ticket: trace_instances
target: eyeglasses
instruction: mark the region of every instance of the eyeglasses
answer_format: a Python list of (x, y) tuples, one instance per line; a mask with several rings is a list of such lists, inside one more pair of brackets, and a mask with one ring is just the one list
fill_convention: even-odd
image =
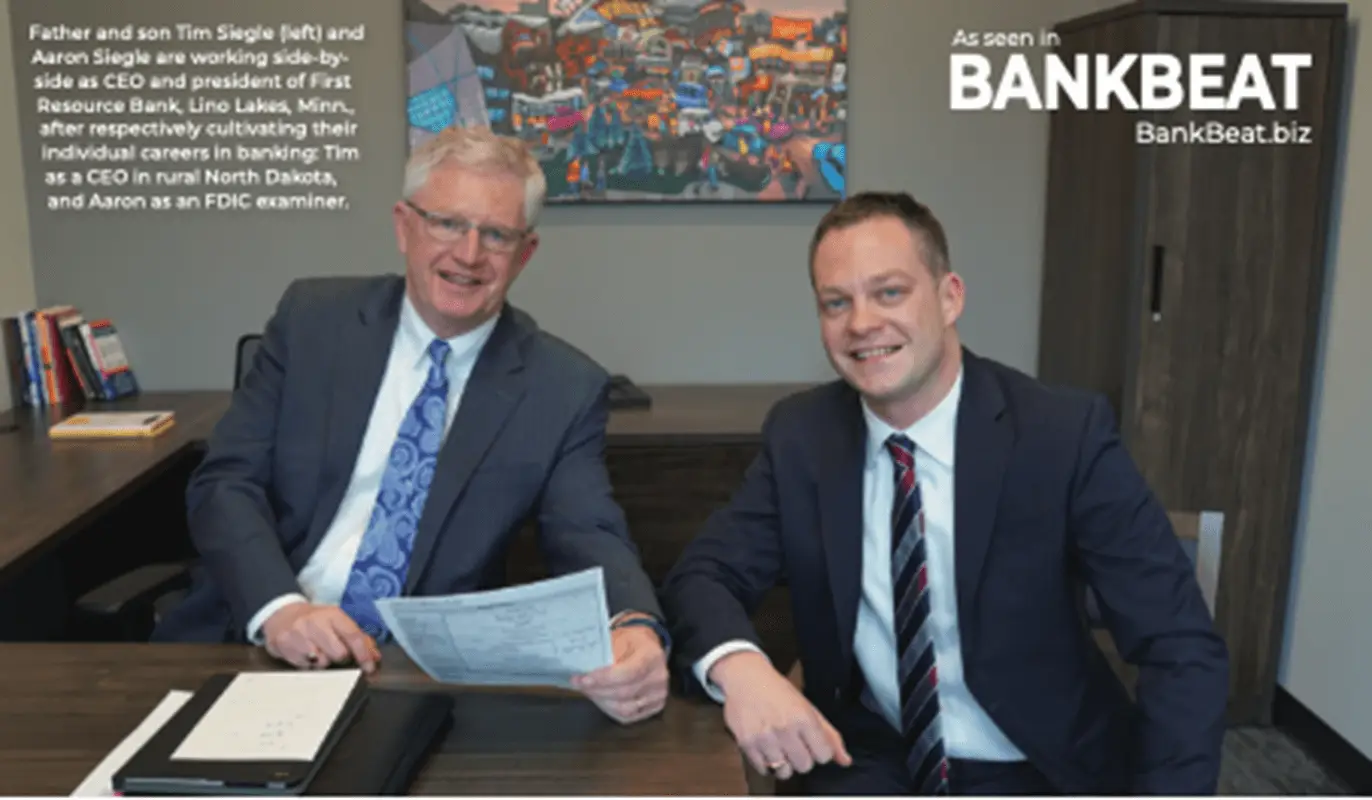
[(515, 249), (528, 233), (527, 229), (521, 230), (492, 225), (479, 225), (459, 216), (441, 216), (420, 207), (406, 199), (404, 203), (423, 219), (427, 224), (426, 229), (435, 240), (444, 243), (454, 243), (463, 239), (473, 229), (477, 230), (479, 241), (483, 249), (491, 252), (506, 253)]

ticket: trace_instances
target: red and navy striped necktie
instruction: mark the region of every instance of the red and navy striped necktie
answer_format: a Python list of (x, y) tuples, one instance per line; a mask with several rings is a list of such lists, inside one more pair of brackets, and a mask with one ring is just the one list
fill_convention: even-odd
[(907, 747), (907, 764), (917, 795), (948, 795), (948, 764), (941, 732), (935, 651), (929, 622), (930, 604), (926, 557), (924, 513), (915, 470), (915, 445), (909, 438), (896, 434), (887, 439), (886, 446), (895, 463), (895, 491), (891, 531), (894, 616), (900, 691), (902, 731)]

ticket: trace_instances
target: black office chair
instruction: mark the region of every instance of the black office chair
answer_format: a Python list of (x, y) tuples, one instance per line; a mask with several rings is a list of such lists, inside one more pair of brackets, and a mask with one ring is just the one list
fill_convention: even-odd
[(237, 390), (253, 366), (257, 352), (261, 347), (262, 334), (250, 333), (242, 336), (238, 339), (235, 350), (235, 363), (233, 389)]
[[(190, 583), (190, 571), (196, 562), (188, 561), (148, 564), (129, 571), (82, 595), (75, 603), (81, 629), (91, 632), (90, 638), (111, 639), (122, 641), (146, 641), (157, 624), (166, 612), (184, 599)], [(244, 334), (235, 345), (233, 389), (237, 391), (252, 368), (262, 338), (260, 334)]]

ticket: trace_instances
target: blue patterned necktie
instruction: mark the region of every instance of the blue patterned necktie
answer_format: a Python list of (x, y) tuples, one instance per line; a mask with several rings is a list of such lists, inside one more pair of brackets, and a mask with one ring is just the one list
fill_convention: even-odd
[(390, 454), (370, 520), (363, 536), (339, 606), (367, 633), (379, 641), (389, 635), (374, 603), (377, 599), (399, 596), (405, 583), (414, 538), (425, 505), (443, 439), (447, 409), (448, 379), (443, 366), (450, 349), (446, 341), (434, 340), (427, 349), (431, 364), (427, 378), (403, 420)]
[(927, 574), (924, 513), (914, 464), (915, 444), (906, 437), (893, 434), (885, 444), (895, 463), (895, 492), (892, 521), (892, 568), (895, 628), (898, 659), (902, 732), (907, 748), (907, 767), (918, 795), (944, 795), (949, 793), (948, 766), (940, 726), (935, 653), (929, 619), (930, 603)]

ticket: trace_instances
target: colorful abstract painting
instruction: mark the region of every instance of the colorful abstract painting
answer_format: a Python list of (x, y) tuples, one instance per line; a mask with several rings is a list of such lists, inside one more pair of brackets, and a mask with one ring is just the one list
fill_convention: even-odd
[(832, 202), (845, 194), (848, 24), (846, 0), (444, 0), (405, 0), (408, 141), (411, 147), (450, 125), (481, 125), (525, 140), (541, 163), (548, 180), (550, 203), (625, 202)]

